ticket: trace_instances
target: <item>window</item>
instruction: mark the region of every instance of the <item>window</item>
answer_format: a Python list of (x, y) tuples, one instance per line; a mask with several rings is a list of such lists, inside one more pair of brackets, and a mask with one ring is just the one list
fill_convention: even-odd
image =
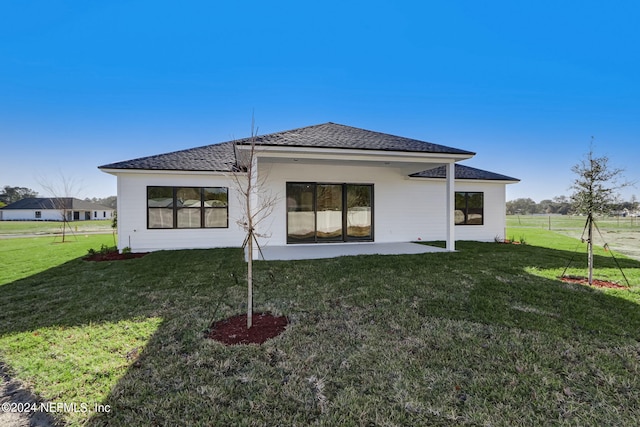
[(304, 183), (287, 183), (287, 243), (310, 243), (360, 241), (373, 241), (373, 236), (372, 212), (373, 208), (373, 185), (365, 184), (348, 184)]
[(35, 218), (37, 219), (41, 219), (42, 217), (42, 212), (40, 211), (35, 211)]
[(148, 229), (191, 228), (228, 228), (228, 189), (224, 187), (169, 187), (149, 186), (147, 193)]
[(201, 192), (201, 188), (191, 187), (185, 188), (176, 188), (175, 190), (177, 203), (173, 205), (177, 207), (177, 228), (201, 228), (202, 216), (202, 205), (203, 207)]
[(228, 227), (228, 189), (225, 187), (214, 187), (210, 188), (203, 188), (204, 228), (224, 228)]
[(94, 211), (94, 218), (97, 218), (97, 211)]
[(484, 213), (483, 214), (484, 198), (484, 193), (480, 192), (455, 192), (455, 225), (483, 225)]

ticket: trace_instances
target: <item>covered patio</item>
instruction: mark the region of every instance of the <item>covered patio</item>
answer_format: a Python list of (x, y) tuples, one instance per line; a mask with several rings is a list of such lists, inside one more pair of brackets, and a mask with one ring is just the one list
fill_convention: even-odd
[[(265, 261), (284, 260), (295, 260), (314, 259), (333, 258), (343, 256), (370, 255), (376, 254), (381, 255), (393, 255), (416, 254), (442, 252), (448, 252), (447, 249), (416, 243), (405, 242), (389, 243), (362, 242), (358, 243), (342, 243), (304, 244), (280, 246), (265, 246), (261, 248)], [(259, 253), (255, 253), (255, 260), (263, 260)]]

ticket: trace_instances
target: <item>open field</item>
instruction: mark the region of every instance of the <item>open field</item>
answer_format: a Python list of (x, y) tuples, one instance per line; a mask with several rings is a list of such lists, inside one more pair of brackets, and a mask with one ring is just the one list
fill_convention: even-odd
[[(37, 394), (53, 402), (109, 405), (109, 413), (63, 412), (55, 415), (73, 425), (490, 425), (636, 425), (640, 415), (640, 262), (621, 257), (620, 261), (633, 286), (631, 290), (599, 290), (557, 281), (577, 242), (560, 234), (532, 228), (513, 231), (525, 233), (529, 246), (458, 241), (459, 252), (396, 256), (363, 256), (321, 260), (256, 263), (255, 309), (287, 315), (291, 323), (282, 335), (262, 345), (227, 346), (202, 338), (210, 323), (243, 312), (245, 302), (244, 265), (240, 249), (224, 249), (156, 252), (139, 259), (97, 263), (80, 260), (87, 250), (73, 243), (61, 245), (78, 248), (64, 260), (56, 256), (50, 268), (37, 268), (20, 280), (7, 279), (13, 267), (0, 271), (0, 358), (17, 378), (29, 385)], [(620, 272), (600, 248), (596, 255), (596, 276), (620, 281)], [(39, 248), (34, 241), (24, 252), (17, 249), (13, 258), (45, 258), (51, 249), (50, 238), (43, 238)], [(584, 274), (584, 260), (577, 260), (569, 274)]]
[[(595, 218), (599, 231), (595, 231), (594, 240), (594, 245), (603, 246), (606, 242), (611, 248), (635, 259), (640, 260), (640, 218), (629, 217), (625, 218), (618, 217)], [(507, 225), (510, 230), (508, 237), (519, 238), (520, 228), (535, 228), (552, 230), (577, 239), (582, 237), (585, 225), (586, 218), (581, 216), (533, 215), (522, 216), (511, 215), (507, 217)]]
[[(583, 230), (587, 218), (583, 216), (565, 215), (506, 215), (508, 228), (527, 227), (549, 229), (553, 230), (576, 229)], [(622, 217), (617, 216), (613, 217), (597, 217), (596, 221), (601, 228), (607, 229), (630, 230), (640, 230), (640, 218), (632, 217)]]

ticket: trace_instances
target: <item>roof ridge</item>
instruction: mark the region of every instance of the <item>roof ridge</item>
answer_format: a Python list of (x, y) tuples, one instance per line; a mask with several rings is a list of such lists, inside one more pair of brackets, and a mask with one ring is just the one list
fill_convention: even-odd
[[(253, 135), (257, 138), (264, 138), (277, 135), (290, 133), (293, 132), (318, 127), (329, 124), (340, 125), (332, 122), (327, 122), (318, 124), (299, 127), (286, 130), (273, 132), (265, 134), (259, 134)], [(244, 138), (231, 140), (225, 142), (236, 143), (242, 141), (250, 140), (253, 136), (249, 136)], [(345, 126), (344, 124), (339, 126)]]

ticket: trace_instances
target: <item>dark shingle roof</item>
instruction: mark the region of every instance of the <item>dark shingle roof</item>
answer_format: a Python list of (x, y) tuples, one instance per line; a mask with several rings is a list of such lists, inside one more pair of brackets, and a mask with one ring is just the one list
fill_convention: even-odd
[(155, 170), (174, 170), (197, 171), (221, 171), (225, 172), (232, 171), (236, 163), (234, 150), (234, 146), (232, 142), (222, 143), (156, 155), (135, 159), (105, 165), (98, 167), (101, 169), (132, 169)]
[[(331, 123), (327, 123), (281, 132), (258, 136), (255, 139), (257, 145), (345, 149), (433, 153), (463, 155), (474, 155), (475, 153), (432, 143)], [(103, 169), (182, 170), (191, 171), (231, 171), (236, 163), (235, 152), (232, 144), (248, 145), (252, 142), (250, 137), (233, 142), (227, 142), (136, 159), (99, 166)]]
[[(519, 179), (500, 174), (463, 165), (455, 164), (455, 179), (472, 180), (488, 180), (511, 181), (520, 181)], [(446, 167), (444, 166), (420, 172), (410, 175), (411, 177), (426, 178), (446, 178)]]
[[(276, 133), (256, 137), (256, 144), (272, 146), (288, 146), (318, 148), (329, 148), (388, 151), (435, 153), (451, 154), (474, 155), (475, 153), (432, 143), (363, 129), (337, 124), (329, 122), (322, 124)], [(249, 144), (251, 139), (247, 138), (237, 142), (241, 144)]]
[(84, 210), (112, 210), (112, 208), (107, 207), (75, 198), (26, 198), (3, 207), (3, 209), (39, 210), (55, 209)]

